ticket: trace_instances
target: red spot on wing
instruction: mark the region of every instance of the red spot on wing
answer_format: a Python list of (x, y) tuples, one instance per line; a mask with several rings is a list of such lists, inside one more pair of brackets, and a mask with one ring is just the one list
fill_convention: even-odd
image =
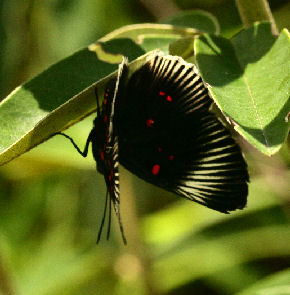
[(159, 147), (158, 146), (158, 151), (161, 152), (163, 151), (163, 148)]
[(101, 158), (104, 162), (105, 157), (104, 156), (104, 152), (102, 151), (101, 150), (100, 155)]
[(172, 102), (173, 99), (172, 98), (170, 95), (166, 95), (166, 93), (162, 91), (159, 91), (158, 95), (159, 94), (161, 96), (166, 96), (166, 100), (169, 102)]
[(107, 115), (105, 115), (104, 118), (104, 123), (108, 122), (107, 121)]
[(160, 170), (160, 165), (159, 164), (155, 164), (154, 166), (153, 164), (152, 171), (153, 176), (154, 175), (158, 175)]
[(106, 105), (107, 103), (107, 99), (104, 99), (103, 104)]
[(111, 181), (114, 175), (114, 172), (112, 168), (110, 171), (109, 177), (108, 175), (109, 179), (109, 181)]
[(172, 156), (171, 154), (169, 157), (169, 160), (173, 160), (174, 158), (173, 154)]
[(166, 99), (169, 103), (170, 102), (173, 100), (171, 96), (169, 95), (167, 95)]
[(152, 118), (150, 118), (146, 120), (146, 125), (149, 127), (153, 127), (154, 121)]

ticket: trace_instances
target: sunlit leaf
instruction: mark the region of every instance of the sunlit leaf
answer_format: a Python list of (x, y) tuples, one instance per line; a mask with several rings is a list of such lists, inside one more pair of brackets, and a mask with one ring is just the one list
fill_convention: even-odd
[[(4, 164), (14, 158), (37, 145), (50, 137), (57, 132), (66, 128), (93, 112), (96, 108), (96, 102), (94, 94), (94, 90), (97, 85), (101, 90), (108, 79), (116, 74), (116, 70), (122, 56), (115, 54), (114, 50), (106, 52), (103, 47), (98, 47), (95, 45), (82, 50), (54, 65), (33, 79), (16, 89), (4, 100), (0, 103), (0, 145), (1, 157), (0, 164)], [(117, 46), (121, 51), (125, 43), (130, 49), (126, 52), (126, 56), (131, 60), (137, 58), (142, 51), (137, 47), (132, 51), (132, 41), (127, 39), (110, 41), (110, 48), (114, 49)], [(116, 59), (112, 64), (107, 61)]]
[[(0, 165), (5, 163), (18, 156), (44, 141), (57, 132), (77, 122), (94, 111), (96, 107), (94, 92), (95, 87), (102, 89), (110, 77), (114, 76), (118, 65), (122, 60), (123, 55), (132, 61), (151, 49), (160, 47), (167, 52), (170, 43), (182, 36), (194, 36), (199, 32), (195, 29), (177, 28), (170, 25), (141, 24), (124, 27), (109, 34), (97, 42), (52, 66), (36, 77), (16, 89), (5, 99), (0, 103), (0, 151), (1, 155)], [(141, 63), (140, 59), (137, 63)]]
[(289, 123), (285, 120), (290, 108), (289, 92), (290, 86), (290, 76), (289, 35), (287, 30), (283, 30), (277, 39), (271, 33), (271, 26), (265, 23), (256, 25), (240, 33), (230, 40), (215, 36), (205, 35), (196, 40), (196, 60), (204, 80), (208, 83), (210, 92), (216, 103), (220, 108), (232, 121), (237, 131), (241, 134), (253, 145), (262, 152), (268, 155), (272, 155), (279, 150), (286, 138), (289, 128)]
[(243, 291), (238, 293), (237, 295), (289, 295), (290, 293), (290, 268), (287, 269), (269, 276), (262, 280), (257, 282), (257, 283)]
[[(290, 236), (290, 230), (287, 224), (283, 226), (279, 225), (275, 226), (267, 225), (263, 228), (259, 228), (252, 230), (235, 232), (225, 236), (220, 235), (217, 237), (210, 236), (204, 237), (200, 236), (192, 237), (192, 241), (181, 247), (176, 247), (176, 251), (164, 254), (155, 260), (154, 269), (154, 273), (159, 279), (159, 284), (161, 289), (168, 292), (171, 289), (197, 279), (203, 276), (212, 274), (225, 268), (234, 267), (232, 266), (250, 261), (253, 259), (272, 257), (272, 255), (282, 257), (290, 255), (289, 240), (284, 238)], [(260, 247), (261, 243), (268, 247)]]
[(125, 26), (110, 33), (103, 37), (98, 41), (105, 42), (113, 39), (120, 38), (128, 38), (134, 41), (142, 47), (143, 40), (147, 38), (152, 38), (153, 36), (158, 39), (161, 38), (172, 38), (176, 39), (182, 37), (191, 36), (191, 37), (201, 33), (201, 31), (193, 28), (189, 28), (175, 27), (169, 24), (156, 24), (147, 23), (143, 24), (137, 24)]

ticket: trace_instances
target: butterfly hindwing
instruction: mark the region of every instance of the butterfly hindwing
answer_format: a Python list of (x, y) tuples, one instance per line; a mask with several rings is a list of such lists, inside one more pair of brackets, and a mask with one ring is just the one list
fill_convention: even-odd
[(149, 182), (216, 210), (226, 212), (244, 207), (246, 203), (248, 174), (245, 162), (238, 146), (232, 138), (230, 133), (223, 125), (209, 110), (212, 101), (195, 67), (178, 58), (156, 55), (131, 76), (126, 85), (122, 85), (116, 99), (116, 114), (114, 121), (119, 139), (119, 145), (120, 163), (133, 173)]

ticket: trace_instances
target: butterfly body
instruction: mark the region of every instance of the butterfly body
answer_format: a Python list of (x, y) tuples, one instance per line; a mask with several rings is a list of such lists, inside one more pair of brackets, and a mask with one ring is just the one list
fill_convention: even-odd
[[(118, 157), (119, 153), (118, 146), (118, 141), (115, 130), (113, 127), (114, 103), (115, 103), (116, 91), (118, 80), (112, 79), (108, 84), (105, 90), (104, 98), (102, 107), (102, 111), (99, 106), (98, 98), (96, 89), (97, 104), (98, 106), (97, 111), (98, 115), (94, 121), (94, 126), (91, 132), (93, 135), (91, 139), (93, 155), (97, 165), (97, 170), (104, 175), (107, 188), (107, 196), (105, 205), (105, 209), (98, 237), (98, 242), (100, 238), (106, 215), (107, 204), (109, 201), (109, 223), (110, 225), (111, 211), (111, 205), (112, 203), (118, 219), (124, 243), (126, 244), (126, 240), (121, 222), (120, 211), (120, 201), (119, 178), (119, 168), (118, 170), (119, 162)], [(109, 234), (110, 226), (108, 228), (107, 238), (109, 238)]]
[(105, 97), (103, 102), (102, 111), (98, 106), (98, 115), (94, 121), (94, 129), (93, 127), (94, 136), (92, 139), (92, 150), (94, 158), (97, 164), (97, 170), (104, 175), (106, 184), (110, 191), (118, 190), (118, 150), (117, 139), (114, 131), (112, 125), (112, 111), (115, 82), (116, 81), (112, 80), (106, 89), (105, 93)]

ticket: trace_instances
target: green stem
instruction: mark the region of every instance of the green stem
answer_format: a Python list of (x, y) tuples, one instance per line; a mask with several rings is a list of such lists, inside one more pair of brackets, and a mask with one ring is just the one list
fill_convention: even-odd
[(171, 0), (140, 0), (140, 1), (151, 13), (154, 16), (158, 19), (167, 18), (175, 14), (180, 11), (180, 10), (176, 4)]
[(139, 221), (136, 206), (136, 193), (134, 189), (133, 181), (132, 177), (126, 169), (121, 168), (121, 185), (121, 211), (123, 223), (128, 245), (126, 246), (129, 255), (131, 255), (137, 259), (140, 269), (139, 279), (142, 281), (143, 285), (144, 294), (149, 295), (157, 295), (158, 293), (154, 284), (154, 280), (152, 276), (151, 266), (151, 262), (147, 252), (140, 236), (139, 227)]
[(272, 32), (274, 35), (278, 35), (279, 33), (278, 29), (272, 14), (267, 0), (236, 0), (236, 4), (239, 11), (240, 16), (245, 27), (247, 27), (251, 26), (254, 22), (261, 21), (267, 21), (271, 23), (272, 28)]
[[(9, 279), (9, 276), (5, 268), (2, 263), (2, 259), (1, 261), (0, 259), (0, 294), (5, 295), (11, 295), (15, 294), (11, 285), (11, 283)], [(0, 258), (1, 259), (1, 256)]]

